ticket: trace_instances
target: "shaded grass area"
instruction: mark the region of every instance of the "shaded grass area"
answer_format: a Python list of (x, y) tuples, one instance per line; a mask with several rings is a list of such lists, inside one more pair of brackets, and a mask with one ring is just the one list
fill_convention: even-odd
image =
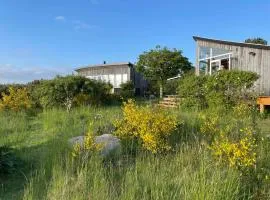
[[(252, 199), (254, 195), (249, 187), (244, 183), (239, 172), (232, 169), (224, 168), (215, 164), (207, 148), (202, 143), (198, 135), (199, 123), (195, 112), (180, 112), (179, 120), (184, 121), (179, 130), (174, 136), (173, 140), (180, 141), (175, 152), (165, 155), (151, 155), (144, 152), (139, 152), (136, 157), (124, 155), (113, 160), (103, 160), (96, 156), (87, 161), (76, 160), (71, 157), (71, 150), (67, 143), (68, 139), (75, 136), (83, 135), (87, 132), (89, 120), (94, 120), (95, 133), (102, 134), (107, 131), (112, 121), (121, 115), (120, 107), (94, 108), (82, 107), (67, 113), (63, 110), (55, 109), (32, 115), (24, 113), (0, 113), (0, 146), (7, 145), (13, 148), (18, 161), (17, 170), (12, 174), (0, 177), (0, 199), (97, 199), (101, 200), (114, 199), (169, 199), (242, 199)], [(264, 135), (270, 132), (270, 119), (262, 119), (259, 124)], [(259, 150), (264, 157), (264, 162), (269, 161), (268, 151), (270, 146), (268, 141)], [(270, 196), (265, 195), (265, 200)], [(270, 190), (265, 188), (266, 192)]]

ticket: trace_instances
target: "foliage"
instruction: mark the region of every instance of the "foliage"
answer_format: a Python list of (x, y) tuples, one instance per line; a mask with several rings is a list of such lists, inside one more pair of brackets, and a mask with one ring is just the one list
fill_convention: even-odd
[[(200, 122), (197, 118), (198, 112), (173, 110), (184, 122), (180, 130), (182, 136), (177, 148), (172, 153), (152, 155), (139, 150), (136, 155), (121, 155), (116, 163), (103, 162), (103, 160), (95, 156), (90, 156), (89, 160), (83, 164), (72, 157), (67, 145), (68, 139), (89, 132), (89, 121), (93, 121), (96, 130), (121, 116), (121, 110), (119, 106), (109, 107), (94, 107), (84, 106), (74, 108), (68, 113), (62, 108), (57, 108), (45, 110), (30, 118), (23, 112), (16, 113), (10, 112), (0, 112), (0, 146), (11, 145), (16, 153), (16, 157), (24, 161), (25, 165), (12, 173), (12, 175), (1, 179), (0, 199), (90, 199), (107, 200), (118, 199), (122, 200), (141, 199), (155, 199), (174, 200), (178, 199), (197, 200), (204, 199), (208, 200), (217, 199), (223, 200), (238, 199), (270, 199), (270, 168), (269, 164), (270, 156), (270, 140), (268, 136), (270, 119), (258, 119), (259, 127), (263, 129), (263, 140), (256, 141), (256, 167), (253, 175), (254, 179), (247, 179), (245, 175), (234, 167), (228, 167), (228, 162), (224, 160), (224, 164), (220, 165), (221, 158), (212, 155), (213, 151), (201, 143), (201, 135), (198, 128)], [(215, 114), (222, 114), (218, 124), (224, 130), (224, 126), (234, 123), (234, 128), (239, 121), (241, 125), (238, 130), (242, 127), (248, 127), (252, 119), (247, 109), (238, 107), (233, 113), (216, 112)], [(238, 137), (238, 131), (230, 131), (231, 135)], [(213, 112), (209, 110), (203, 112), (207, 116)], [(244, 119), (241, 121), (235, 119)]]
[(50, 80), (41, 80), (39, 84), (36, 85), (33, 90), (33, 94), (34, 98), (39, 100), (39, 102), (43, 108), (64, 107), (69, 110), (76, 104), (84, 105), (87, 104), (94, 105), (98, 105), (106, 102), (106, 101), (111, 89), (111, 85), (82, 77), (78, 76), (71, 76), (61, 77), (59, 76), (54, 79)]
[(202, 108), (206, 106), (205, 92), (204, 85), (206, 81), (207, 77), (203, 76), (199, 76), (188, 74), (182, 78), (181, 79), (179, 83), (178, 92), (179, 96), (182, 98), (181, 103), (183, 107), (193, 107)]
[(179, 83), (179, 79), (173, 79), (175, 80), (170, 80), (165, 83), (164, 88), (164, 93), (168, 95), (176, 95), (177, 93), (177, 91)]
[(8, 90), (8, 93), (2, 93), (2, 100), (0, 100), (0, 110), (12, 110), (17, 112), (21, 110), (26, 110), (31, 108), (32, 106), (32, 102), (27, 88), (18, 88), (16, 89), (12, 87), (11, 86)]
[(90, 122), (89, 129), (89, 130), (84, 139), (83, 145), (77, 144), (74, 145), (74, 148), (72, 153), (73, 157), (76, 157), (82, 154), (84, 154), (88, 155), (90, 153), (94, 153), (100, 151), (102, 149), (102, 145), (100, 144), (96, 144), (94, 138), (93, 127), (93, 122)]
[(9, 88), (11, 87), (17, 89), (26, 87), (26, 85), (22, 84), (0, 84), (0, 99), (2, 99), (2, 95), (3, 93), (8, 94), (9, 92)]
[(123, 83), (119, 86), (121, 87), (120, 94), (121, 98), (126, 99), (126, 100), (130, 98), (133, 98), (135, 94), (135, 92), (134, 83), (131, 81), (127, 81), (129, 82)]
[[(256, 152), (257, 142), (256, 138), (258, 134), (257, 131), (256, 124), (254, 121), (254, 115), (252, 109), (248, 105), (244, 104), (240, 104), (232, 108), (233, 109), (232, 113), (213, 113), (201, 114), (201, 132), (205, 137), (208, 142), (210, 148), (217, 160), (222, 162), (231, 167), (234, 167), (244, 172), (247, 169), (251, 168), (255, 169), (256, 159)], [(230, 118), (226, 118), (226, 114), (230, 114)]]
[(252, 136), (250, 130), (244, 130), (247, 131), (243, 134), (247, 135), (239, 140), (240, 141), (234, 142), (230, 141), (227, 137), (223, 136), (222, 136), (218, 139), (212, 144), (211, 149), (213, 151), (213, 155), (219, 159), (220, 159), (231, 167), (236, 167), (240, 169), (243, 169), (249, 167), (255, 167), (256, 161), (256, 155), (255, 150), (257, 145), (256, 144), (255, 140)]
[(13, 152), (13, 149), (10, 148), (6, 146), (1, 146), (0, 149), (0, 175), (4, 175), (11, 174), (16, 168), (17, 160)]
[(217, 74), (210, 76), (200, 76), (190, 75), (186, 76), (181, 80), (178, 91), (180, 96), (184, 98), (182, 104), (187, 107), (193, 107), (195, 106), (200, 108), (221, 106), (230, 107), (236, 105), (240, 102), (247, 102), (249, 101), (254, 102), (255, 96), (251, 89), (255, 82), (259, 77), (256, 73), (252, 72), (240, 71), (233, 70), (231, 71), (222, 71)]
[(228, 106), (235, 105), (239, 103), (239, 101), (243, 101), (254, 100), (253, 93), (249, 92), (252, 87), (259, 77), (255, 72), (237, 71), (223, 71), (213, 76), (209, 76), (206, 81), (204, 86), (205, 88), (206, 99), (209, 106), (217, 106), (222, 105)]
[(249, 38), (245, 40), (245, 43), (251, 43), (258, 44), (267, 45), (268, 43), (265, 39), (258, 37), (256, 38)]
[(158, 45), (156, 48), (145, 52), (139, 56), (138, 61), (136, 65), (136, 70), (142, 73), (148, 80), (152, 81), (156, 81), (159, 86), (160, 90), (160, 95), (162, 98), (163, 94), (164, 84), (165, 84), (167, 79), (186, 72), (192, 69), (192, 65), (191, 64), (186, 57), (183, 56), (181, 51), (176, 49), (169, 49), (166, 47), (162, 48)]
[(115, 134), (121, 138), (124, 139), (138, 140), (142, 144), (143, 148), (155, 154), (155, 153), (167, 151), (171, 149), (171, 147), (168, 142), (169, 137), (176, 128), (177, 124), (175, 117), (170, 115), (164, 111), (156, 108), (144, 107), (135, 105), (135, 102), (129, 99), (128, 102), (124, 103), (123, 110), (123, 115), (124, 115), (123, 119), (115, 122), (116, 130)]

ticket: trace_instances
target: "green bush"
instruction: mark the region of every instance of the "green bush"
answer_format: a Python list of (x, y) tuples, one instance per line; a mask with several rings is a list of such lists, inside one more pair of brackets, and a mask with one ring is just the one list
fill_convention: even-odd
[(204, 85), (205, 95), (209, 106), (218, 106), (221, 104), (228, 106), (235, 105), (239, 103), (239, 101), (247, 101), (253, 98), (253, 94), (251, 89), (254, 85), (255, 81), (260, 77), (256, 73), (252, 72), (240, 71), (223, 71), (213, 76), (208, 76), (206, 81)]
[(177, 90), (179, 83), (179, 79), (173, 79), (175, 80), (170, 80), (165, 83), (164, 88), (164, 93), (168, 95), (173, 95), (177, 94)]
[(129, 82), (123, 83), (120, 85), (121, 89), (120, 91), (120, 95), (123, 99), (127, 99), (132, 98), (134, 97), (135, 93), (134, 83), (131, 81), (127, 81)]
[(181, 103), (184, 107), (192, 107), (203, 108), (207, 105), (206, 104), (204, 85), (208, 77), (202, 76), (189, 75), (191, 74), (187, 75), (180, 80), (178, 89), (178, 93), (181, 98), (182, 98)]
[(76, 76), (67, 76), (63, 77), (59, 76), (51, 80), (42, 80), (38, 83), (34, 84), (32, 88), (32, 95), (35, 100), (44, 108), (61, 107), (65, 107), (68, 111), (72, 107), (76, 105), (98, 105), (106, 103), (109, 98), (110, 93), (112, 86), (106, 83), (88, 79), (84, 77)]
[(231, 71), (222, 71), (214, 75), (210, 76), (202, 76), (188, 75), (183, 78), (180, 82), (178, 90), (179, 94), (183, 98), (182, 105), (186, 107), (197, 107), (201, 108), (222, 106), (229, 107), (236, 105), (240, 102), (249, 102), (255, 98), (256, 94), (252, 91), (252, 87), (256, 81), (259, 77), (256, 73), (252, 72), (240, 71), (233, 70)]

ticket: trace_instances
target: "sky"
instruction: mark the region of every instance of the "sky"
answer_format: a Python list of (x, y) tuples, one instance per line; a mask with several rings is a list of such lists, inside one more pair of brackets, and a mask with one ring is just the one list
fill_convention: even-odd
[(270, 0), (222, 0), (218, 1), (208, 0), (201, 1), (191, 0), (187, 1), (175, 0), (54, 0), (0, 0), (0, 83), (23, 83), (42, 78), (47, 79), (58, 75), (71, 74), (75, 68), (92, 64), (116, 62), (136, 62), (140, 54), (159, 45), (182, 50), (184, 55), (193, 63), (195, 58), (195, 44), (192, 35), (241, 42), (250, 37), (262, 37), (270, 42)]

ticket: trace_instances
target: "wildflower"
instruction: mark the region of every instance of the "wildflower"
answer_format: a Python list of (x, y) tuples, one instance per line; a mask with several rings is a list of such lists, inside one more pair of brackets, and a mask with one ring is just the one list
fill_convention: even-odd
[(116, 128), (115, 134), (119, 137), (123, 139), (135, 139), (140, 140), (144, 149), (148, 150), (153, 153), (156, 153), (165, 151), (169, 151), (171, 148), (168, 142), (168, 138), (176, 128), (177, 125), (175, 116), (167, 114), (166, 112), (162, 110), (149, 107), (141, 107), (137, 106), (133, 100), (128, 100), (128, 102), (124, 104), (123, 108), (123, 119), (114, 121), (114, 124)]

